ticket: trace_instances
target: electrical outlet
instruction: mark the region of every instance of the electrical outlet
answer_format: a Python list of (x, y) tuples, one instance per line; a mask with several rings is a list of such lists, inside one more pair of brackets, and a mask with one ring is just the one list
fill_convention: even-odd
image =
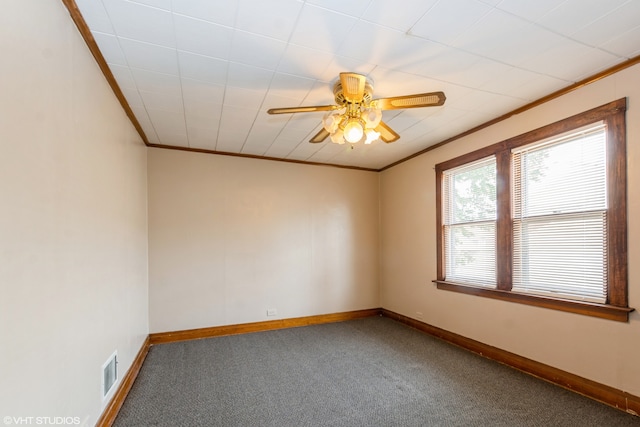
[(417, 311), (416, 314), (416, 319), (419, 320), (423, 320), (423, 313), (421, 311)]
[(272, 317), (277, 315), (277, 309), (273, 308), (271, 309), (267, 309), (267, 316)]

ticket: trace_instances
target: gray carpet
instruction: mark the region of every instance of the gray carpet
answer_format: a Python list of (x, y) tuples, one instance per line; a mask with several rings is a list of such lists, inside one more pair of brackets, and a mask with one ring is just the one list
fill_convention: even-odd
[(443, 342), (387, 318), (372, 317), (345, 322), (153, 346), (133, 387), (115, 422), (114, 426), (243, 426), (576, 426), (640, 426), (640, 419)]

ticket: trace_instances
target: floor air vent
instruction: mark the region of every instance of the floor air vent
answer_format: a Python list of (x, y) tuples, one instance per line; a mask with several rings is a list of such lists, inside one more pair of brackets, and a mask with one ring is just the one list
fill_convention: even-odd
[(117, 350), (111, 356), (104, 364), (102, 370), (102, 388), (103, 398), (106, 398), (110, 393), (116, 382), (118, 378), (117, 373)]

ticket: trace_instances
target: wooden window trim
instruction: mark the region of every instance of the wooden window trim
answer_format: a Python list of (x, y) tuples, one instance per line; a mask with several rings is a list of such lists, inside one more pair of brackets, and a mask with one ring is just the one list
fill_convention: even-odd
[[(525, 304), (619, 321), (627, 322), (629, 313), (635, 309), (628, 307), (627, 224), (626, 143), (625, 117), (626, 97), (506, 140), (463, 155), (436, 165), (437, 279), (433, 281), (439, 289)], [(538, 141), (599, 121), (607, 124), (607, 141), (618, 141), (607, 145), (608, 241), (608, 279), (607, 302), (603, 304), (532, 295), (512, 292), (512, 268), (513, 246), (511, 204), (511, 150)], [(445, 277), (444, 230), (442, 214), (442, 176), (445, 171), (492, 155), (496, 157), (498, 202), (497, 207), (497, 289), (480, 288), (447, 281)]]

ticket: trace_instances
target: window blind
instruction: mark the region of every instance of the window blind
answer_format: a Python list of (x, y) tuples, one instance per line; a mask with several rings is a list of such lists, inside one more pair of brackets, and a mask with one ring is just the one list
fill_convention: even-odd
[(513, 264), (513, 291), (602, 303), (606, 302), (607, 289), (606, 202), (606, 127), (600, 123), (552, 139), (513, 150), (513, 231), (514, 241)]
[(443, 213), (445, 262), (445, 276), (447, 280), (478, 286), (496, 288), (496, 165), (495, 156), (443, 172)]

